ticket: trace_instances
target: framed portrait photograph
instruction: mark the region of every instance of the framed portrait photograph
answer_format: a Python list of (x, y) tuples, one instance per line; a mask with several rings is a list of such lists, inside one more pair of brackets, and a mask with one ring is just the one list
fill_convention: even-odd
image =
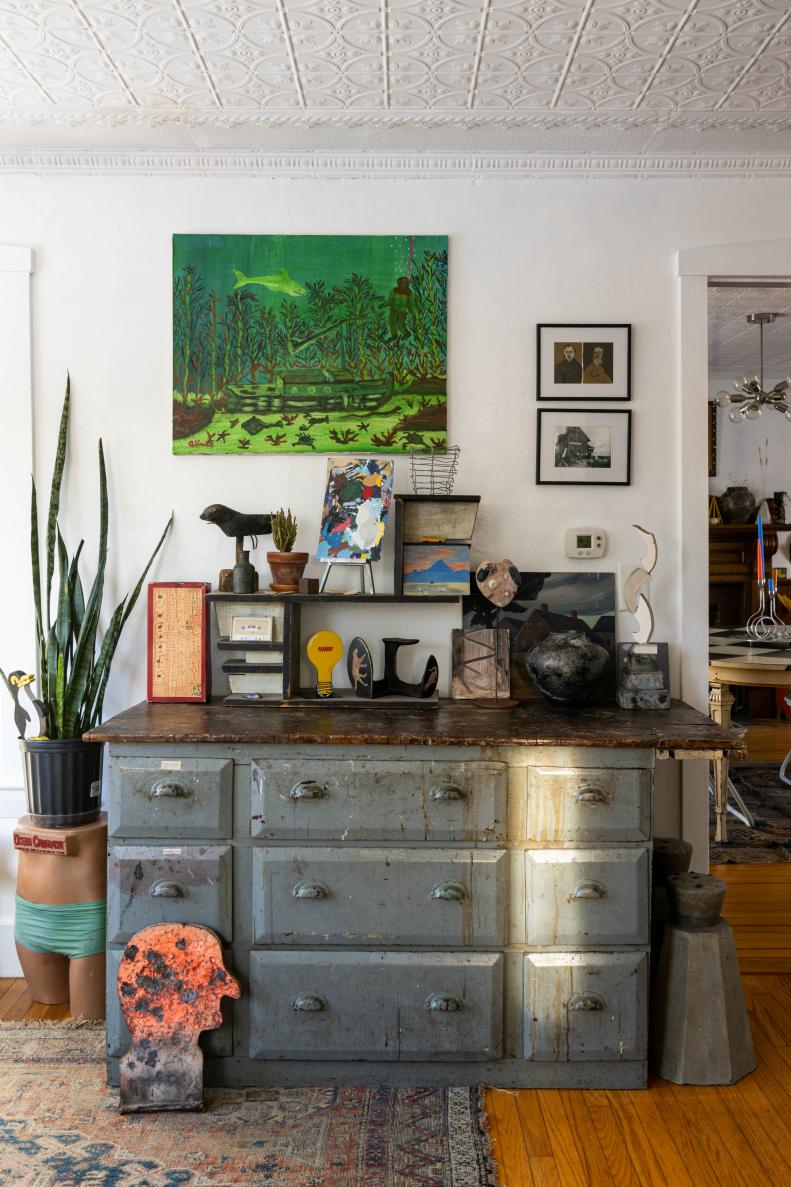
[(537, 399), (542, 400), (629, 400), (631, 396), (631, 324), (538, 324), (537, 329)]
[(536, 480), (538, 484), (606, 485), (629, 485), (631, 480), (631, 410), (593, 410), (586, 408), (566, 408), (537, 411), (537, 467)]

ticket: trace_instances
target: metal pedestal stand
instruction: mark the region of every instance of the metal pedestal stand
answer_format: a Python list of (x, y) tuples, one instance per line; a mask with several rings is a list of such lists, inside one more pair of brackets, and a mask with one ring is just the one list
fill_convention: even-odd
[(322, 562), (327, 566), (319, 587), (319, 593), (323, 593), (325, 589), (332, 567), (345, 568), (351, 567), (359, 569), (360, 585), (360, 593), (366, 593), (365, 575), (367, 570), (370, 583), (370, 594), (376, 594), (371, 560), (360, 559), (337, 559)]

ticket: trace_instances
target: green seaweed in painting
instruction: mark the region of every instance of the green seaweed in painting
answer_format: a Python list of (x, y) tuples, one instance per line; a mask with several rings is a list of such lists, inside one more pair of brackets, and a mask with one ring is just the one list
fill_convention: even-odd
[(446, 236), (260, 236), (176, 235), (173, 240), (173, 445), (175, 453), (357, 452), (372, 448), (398, 453), (445, 448), (447, 417), (446, 385), (448, 252)]

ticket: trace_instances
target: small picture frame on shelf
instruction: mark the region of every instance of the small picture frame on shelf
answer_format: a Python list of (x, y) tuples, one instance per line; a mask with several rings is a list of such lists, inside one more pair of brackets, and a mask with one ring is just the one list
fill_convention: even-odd
[(265, 642), (272, 642), (273, 621), (271, 616), (250, 617), (234, 616), (231, 625), (231, 640), (242, 642), (246, 641)]
[(631, 399), (631, 324), (538, 324), (537, 329), (537, 399), (542, 400), (616, 400), (627, 401)]
[(613, 410), (569, 408), (565, 409), (539, 410), (537, 414), (537, 459), (536, 484), (575, 485), (629, 485), (631, 481), (631, 410)]

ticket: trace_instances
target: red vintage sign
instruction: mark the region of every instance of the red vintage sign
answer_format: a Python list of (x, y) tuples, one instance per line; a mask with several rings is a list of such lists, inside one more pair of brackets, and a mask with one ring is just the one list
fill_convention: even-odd
[(15, 849), (21, 851), (47, 853), (53, 855), (68, 856), (70, 851), (67, 836), (48, 836), (34, 831), (24, 832), (15, 829), (13, 833), (13, 845)]

